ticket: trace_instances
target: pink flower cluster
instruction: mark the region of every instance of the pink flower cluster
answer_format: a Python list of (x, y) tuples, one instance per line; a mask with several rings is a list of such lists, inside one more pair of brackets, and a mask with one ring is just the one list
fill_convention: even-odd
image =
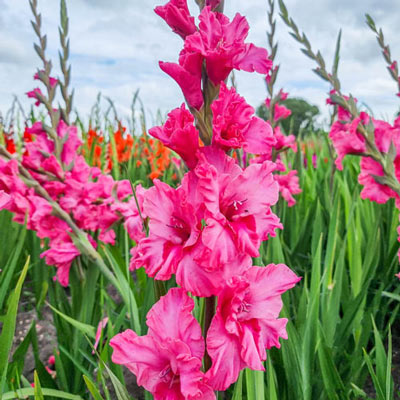
[[(361, 112), (358, 118), (352, 119), (348, 111), (338, 105), (338, 120), (332, 125), (329, 136), (332, 141), (337, 153), (336, 165), (339, 170), (343, 169), (342, 162), (345, 156), (349, 154), (361, 156), (361, 169), (358, 180), (363, 187), (361, 194), (361, 198), (366, 199), (380, 203), (386, 203), (390, 198), (394, 198), (396, 207), (400, 210), (400, 196), (392, 189), (383, 182), (379, 182), (379, 178), (385, 175), (381, 164), (372, 157), (371, 151), (368, 147), (366, 139), (359, 130), (360, 125), (366, 127), (371, 123), (373, 128), (373, 141), (378, 151), (384, 155), (389, 156), (393, 159), (394, 175), (400, 183), (400, 117), (397, 117), (392, 126), (390, 123), (372, 118), (366, 112)], [(399, 229), (399, 242), (400, 240), (400, 227)]]
[[(285, 166), (281, 159), (281, 153), (290, 149), (295, 152), (297, 152), (296, 136), (292, 135), (285, 135), (281, 130), (278, 122), (291, 116), (291, 110), (285, 107), (281, 102), (287, 99), (288, 95), (289, 94), (280, 90), (277, 96), (274, 98), (272, 114), (272, 120), (274, 125), (273, 132), (273, 136), (275, 139), (275, 144), (270, 148), (269, 152), (252, 160), (252, 162), (261, 162), (266, 159), (274, 161), (277, 165), (277, 169), (274, 177), (278, 184), (280, 193), (290, 207), (296, 204), (296, 200), (293, 196), (302, 192), (296, 170), (291, 170)], [(271, 112), (271, 98), (267, 98), (265, 102), (268, 112)], [(267, 75), (266, 79), (267, 85), (270, 81), (270, 75)]]
[[(111, 176), (103, 175), (98, 168), (90, 167), (78, 150), (82, 143), (78, 136), (77, 128), (60, 121), (57, 130), (57, 134), (63, 145), (59, 159), (55, 155), (55, 143), (44, 130), (41, 122), (36, 122), (27, 131), (34, 139), (26, 144), (25, 151), (21, 161), (22, 166), (28, 170), (31, 175), (47, 192), (54, 201), (71, 216), (76, 225), (81, 229), (93, 233), (98, 233), (98, 237), (102, 242), (114, 244), (115, 239), (114, 224), (121, 220), (125, 221), (128, 231), (132, 236), (136, 236), (139, 229), (137, 213), (127, 208), (127, 203), (121, 202), (133, 193), (129, 181), (115, 182)], [(61, 285), (67, 286), (69, 281), (69, 271), (73, 260), (81, 254), (72, 238), (72, 229), (65, 221), (54, 215), (52, 205), (25, 182), (21, 178), (17, 159), (5, 161), (0, 158), (0, 209), (6, 209), (14, 214), (14, 220), (21, 224), (27, 223), (27, 228), (36, 231), (39, 238), (48, 239), (49, 249), (43, 252), (41, 257), (45, 257), (47, 264), (57, 266), (57, 278)], [(96, 241), (89, 235), (92, 245), (96, 247)]]
[[(184, 0), (171, 0), (164, 6), (155, 9), (185, 41), (178, 64), (161, 64), (162, 68), (177, 80), (190, 107), (195, 115), (208, 105), (203, 100), (202, 75), (207, 77), (218, 91), (219, 97), (208, 103), (212, 113), (210, 145), (201, 146), (194, 116), (183, 105), (171, 112), (163, 126), (153, 128), (149, 132), (181, 156), (189, 169), (176, 189), (155, 179), (154, 186), (145, 192), (141, 200), (141, 213), (148, 218), (149, 236), (136, 238), (138, 245), (132, 249), (131, 269), (144, 267), (147, 274), (157, 280), (168, 280), (174, 275), (179, 288), (173, 288), (154, 305), (147, 316), (148, 334), (140, 337), (129, 330), (115, 336), (110, 343), (114, 350), (112, 358), (115, 363), (126, 365), (137, 377), (138, 384), (152, 393), (155, 399), (215, 399), (214, 390), (224, 390), (237, 380), (240, 370), (246, 367), (262, 371), (267, 349), (280, 346), (278, 338), (286, 338), (286, 319), (278, 317), (282, 306), (281, 294), (295, 285), (300, 280), (287, 266), (270, 264), (266, 267), (252, 266), (252, 257), (258, 257), (261, 242), (274, 235), (277, 228), (283, 227), (271, 208), (279, 198), (279, 186), (273, 174), (278, 165), (268, 159), (242, 167), (229, 155), (234, 148), (257, 154), (269, 154), (277, 142), (270, 125), (254, 115), (254, 109), (232, 88), (228, 88), (224, 81), (233, 68), (267, 73), (270, 66), (266, 51), (244, 42), (248, 29), (247, 21), (237, 14), (231, 23), (223, 14), (215, 12), (208, 5), (201, 10), (199, 27), (195, 26)], [(192, 314), (194, 303), (187, 293), (200, 297), (217, 297), (217, 308), (204, 338), (200, 326)], [(202, 360), (206, 352), (212, 363), (208, 370), (202, 371)]]

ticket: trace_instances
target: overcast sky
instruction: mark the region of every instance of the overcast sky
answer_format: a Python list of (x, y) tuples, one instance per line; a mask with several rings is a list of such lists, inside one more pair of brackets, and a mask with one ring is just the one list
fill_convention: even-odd
[[(164, 0), (67, 0), (70, 23), (70, 40), (72, 71), (72, 84), (75, 89), (75, 106), (81, 114), (87, 114), (95, 101), (98, 92), (113, 99), (121, 115), (128, 115), (133, 93), (138, 89), (146, 109), (154, 114), (159, 109), (164, 113), (180, 105), (183, 100), (181, 93), (175, 82), (159, 69), (157, 61), (176, 61), (183, 42), (153, 11), (156, 5), (165, 4)], [(400, 99), (395, 96), (396, 86), (387, 73), (384, 62), (374, 36), (364, 23), (366, 12), (370, 13), (378, 26), (382, 26), (394, 58), (400, 59), (400, 46), (397, 29), (400, 16), (397, 0), (286, 0), (287, 9), (301, 30), (305, 31), (315, 49), (320, 49), (329, 65), (333, 56), (336, 37), (339, 29), (343, 29), (341, 59), (339, 72), (344, 92), (350, 92), (373, 109), (376, 116), (391, 120), (400, 103)], [(0, 110), (4, 113), (10, 106), (13, 94), (17, 95), (28, 109), (31, 102), (23, 94), (38, 84), (31, 79), (40, 62), (31, 45), (35, 39), (30, 23), (31, 15), (28, 0), (0, 0)], [(293, 96), (299, 96), (316, 105), (327, 115), (325, 100), (328, 87), (311, 70), (315, 65), (301, 53), (298, 45), (291, 37), (281, 21), (277, 16), (277, 37), (279, 44), (277, 60), (281, 66), (277, 86), (282, 87)], [(225, 0), (225, 12), (230, 18), (237, 12), (247, 17), (250, 25), (249, 40), (259, 46), (266, 46), (267, 0)], [(48, 35), (48, 54), (53, 60), (56, 76), (58, 71), (58, 38), (59, 2), (55, 0), (37, 0), (43, 17), (42, 28)], [(261, 76), (242, 72), (237, 74), (239, 92), (254, 106), (260, 104), (267, 94)], [(191, 11), (197, 16), (194, 0), (188, 0)]]

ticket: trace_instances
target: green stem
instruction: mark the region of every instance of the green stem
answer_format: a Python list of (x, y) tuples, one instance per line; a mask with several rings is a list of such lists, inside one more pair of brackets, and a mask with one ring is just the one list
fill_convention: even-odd
[[(210, 326), (215, 313), (216, 301), (216, 296), (210, 296), (212, 297), (207, 297), (205, 300), (204, 316), (203, 337), (205, 338), (207, 337), (207, 333)], [(212, 362), (206, 348), (204, 359), (204, 368), (205, 372), (209, 370), (211, 367)]]

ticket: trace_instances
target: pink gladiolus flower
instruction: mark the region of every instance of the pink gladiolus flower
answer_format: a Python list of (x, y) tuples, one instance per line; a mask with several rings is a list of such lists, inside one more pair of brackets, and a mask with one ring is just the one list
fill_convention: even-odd
[(200, 399), (209, 400), (215, 400), (215, 395), (201, 370), (204, 345), (200, 326), (191, 313), (194, 307), (194, 303), (181, 288), (173, 288), (154, 305), (147, 315), (148, 334), (144, 336), (138, 336), (131, 329), (115, 336), (109, 343), (113, 348), (112, 362), (124, 365), (136, 375), (138, 384), (154, 395), (155, 400), (175, 399), (188, 400)]
[(244, 42), (248, 34), (249, 28), (246, 18), (237, 13), (231, 23), (225, 15), (212, 12), (210, 6), (205, 6), (199, 17), (200, 23), (198, 32), (186, 37), (184, 48), (184, 52), (188, 54), (199, 54), (205, 59), (207, 73), (211, 81), (216, 85), (225, 80), (233, 69), (243, 70), (249, 72), (257, 72), (263, 74), (267, 74), (273, 64), (268, 58), (268, 54), (266, 50)]
[(76, 157), (78, 148), (82, 145), (82, 141), (78, 137), (78, 132), (76, 126), (69, 126), (64, 123), (61, 119), (57, 128), (57, 132), (58, 136), (64, 139), (65, 141), (61, 155), (61, 161), (67, 165), (71, 164)]
[(282, 264), (270, 264), (265, 267), (252, 267), (241, 276), (234, 277), (228, 282), (226, 288), (219, 294), (217, 310), (207, 334), (207, 350), (213, 362), (211, 369), (206, 374), (214, 390), (224, 390), (237, 380), (240, 370), (246, 367), (256, 370), (264, 370), (262, 362), (266, 360), (266, 348), (280, 347), (279, 338), (287, 339), (286, 327), (287, 319), (278, 317), (282, 307), (281, 295), (294, 286), (301, 279), (286, 266)]
[(332, 141), (338, 156), (335, 162), (336, 165), (339, 170), (343, 169), (342, 161), (346, 154), (356, 154), (365, 153), (366, 151), (365, 139), (357, 130), (358, 125), (365, 120), (365, 113), (361, 113), (359, 118), (354, 119), (351, 123), (343, 123), (340, 121), (336, 121), (332, 126), (329, 135), (329, 137)]
[(274, 130), (274, 136), (276, 140), (276, 144), (275, 144), (274, 148), (278, 151), (285, 148), (291, 148), (294, 152), (298, 152), (297, 151), (296, 137), (293, 135), (284, 135), (281, 131), (280, 127), (278, 125)]
[(42, 93), (40, 88), (36, 88), (31, 91), (27, 92), (26, 94), (28, 98), (32, 98), (36, 99), (35, 106), (39, 106), (41, 103), (42, 102), (38, 99), (38, 95), (43, 96), (43, 93)]
[(44, 252), (40, 256), (41, 258), (45, 257), (47, 264), (56, 266), (57, 270), (57, 279), (62, 286), (66, 287), (69, 283), (69, 272), (72, 262), (76, 257), (80, 255), (79, 251), (72, 242), (60, 242), (62, 243), (52, 244), (50, 249)]
[(299, 185), (299, 179), (297, 175), (297, 170), (291, 170), (288, 174), (284, 175), (280, 175), (278, 174), (274, 175), (275, 180), (279, 183), (279, 190), (282, 196), (287, 202), (289, 207), (290, 207), (296, 204), (296, 201), (293, 196), (302, 192), (302, 191)]
[(390, 66), (389, 68), (394, 72), (396, 70), (397, 66), (397, 61), (393, 61), (393, 62)]
[[(361, 193), (361, 198), (368, 199), (380, 203), (384, 203), (390, 198), (396, 198), (396, 207), (400, 207), (400, 197), (391, 188), (378, 182), (374, 177), (384, 176), (384, 172), (382, 166), (376, 161), (369, 157), (362, 157), (361, 164), (361, 172), (358, 178), (359, 183), (363, 185), (364, 187)], [(379, 151), (383, 153), (388, 153), (391, 143), (393, 142), (396, 152), (394, 162), (395, 177), (400, 181), (400, 128), (396, 124), (392, 126), (386, 122), (373, 119), (375, 143)]]
[(255, 154), (264, 154), (270, 152), (272, 147), (276, 143), (271, 126), (263, 120), (255, 116), (253, 107), (246, 103), (243, 97), (237, 94), (234, 88), (228, 89), (223, 82), (220, 89), (219, 98), (212, 103), (211, 108), (213, 112), (213, 145), (221, 148), (226, 151), (232, 148), (242, 148), (247, 152)]
[(271, 212), (270, 207), (278, 201), (278, 186), (273, 177), (272, 173), (275, 169), (274, 163), (267, 161), (261, 164), (252, 164), (243, 171), (240, 167), (233, 163), (231, 158), (220, 152), (204, 149), (203, 157), (194, 171), (199, 179), (197, 192), (202, 196), (206, 210), (205, 217), (206, 225), (202, 232), (203, 243), (213, 250), (211, 257), (212, 263), (223, 263), (227, 261), (240, 251), (253, 257), (259, 257), (258, 249), (262, 241), (271, 236), (275, 236), (275, 229), (282, 227), (277, 216)]
[[(49, 77), (49, 81), (50, 85), (52, 88), (56, 86), (58, 83), (58, 79), (51, 77)], [(37, 73), (35, 73), (34, 78), (35, 80), (39, 80), (40, 78), (39, 79), (39, 74)], [(43, 70), (42, 72), (44, 72)]]
[(55, 359), (54, 355), (51, 355), (48, 359), (47, 363), (51, 366), (54, 366), (55, 364)]
[(197, 163), (197, 158), (196, 154), (199, 147), (199, 133), (194, 125), (194, 118), (190, 112), (186, 108), (183, 103), (181, 107), (173, 110), (168, 114), (168, 118), (164, 125), (159, 127), (154, 127), (149, 130), (149, 134), (157, 138), (165, 145), (180, 155), (190, 169), (194, 168)]
[(279, 92), (280, 101), (283, 101), (287, 99), (288, 98), (288, 94), (287, 92), (283, 92), (282, 88)]
[(167, 4), (163, 6), (159, 6), (154, 9), (155, 13), (165, 20), (167, 24), (171, 27), (173, 31), (179, 35), (184, 39), (188, 36), (196, 32), (196, 26), (193, 18), (190, 14), (187, 4), (187, 0), (170, 0)]
[(96, 350), (99, 344), (101, 337), (102, 332), (105, 328), (107, 325), (109, 319), (110, 318), (106, 317), (99, 322), (96, 333), (95, 340), (94, 348), (92, 352), (92, 354), (95, 354), (95, 350)]
[[(275, 122), (280, 120), (288, 118), (291, 114), (291, 110), (282, 105), (275, 103), (274, 108), (274, 120)], [(270, 108), (271, 106), (271, 99), (267, 98), (265, 102), (267, 108)]]

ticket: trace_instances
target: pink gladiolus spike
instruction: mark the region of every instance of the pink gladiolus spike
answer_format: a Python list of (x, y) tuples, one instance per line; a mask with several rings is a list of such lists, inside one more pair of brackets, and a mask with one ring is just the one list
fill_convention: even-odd
[(193, 34), (196, 30), (196, 26), (193, 18), (190, 14), (187, 4), (187, 0), (170, 0), (167, 4), (163, 6), (159, 6), (154, 9), (155, 13), (165, 20), (167, 24), (171, 27), (173, 31), (179, 35), (184, 39), (189, 35)]
[[(112, 362), (124, 365), (137, 376), (137, 383), (153, 394), (155, 400), (170, 399), (195, 400), (193, 399), (215, 400), (215, 394), (200, 369), (202, 364), (201, 359), (204, 352), (204, 342), (201, 337), (201, 327), (191, 314), (194, 304), (193, 300), (188, 297), (184, 289), (174, 287), (151, 308), (148, 320), (149, 328), (148, 335), (139, 337), (135, 332), (128, 330), (116, 336), (109, 342), (113, 349)], [(173, 321), (167, 326), (164, 321)], [(175, 323), (177, 319), (183, 324)]]
[(258, 117), (254, 116), (254, 109), (245, 102), (244, 98), (237, 94), (234, 88), (228, 89), (224, 83), (221, 83), (219, 98), (212, 103), (211, 108), (213, 112), (213, 145), (221, 148), (225, 151), (234, 148), (243, 148), (246, 152), (260, 154), (264, 154), (270, 152), (273, 145), (276, 143), (271, 126), (266, 122)]
[(285, 175), (278, 174), (274, 175), (275, 180), (279, 183), (279, 190), (282, 196), (287, 202), (289, 207), (290, 207), (296, 204), (296, 201), (293, 196), (302, 192), (302, 191), (299, 185), (299, 179), (297, 175), (297, 170), (292, 170)]
[(168, 114), (167, 120), (163, 126), (151, 128), (148, 133), (160, 140), (165, 145), (180, 155), (190, 169), (194, 168), (197, 163), (197, 158), (196, 154), (199, 147), (199, 133), (194, 126), (194, 118), (190, 112), (186, 109), (183, 103), (181, 107), (173, 110)]
[(207, 335), (207, 350), (213, 362), (212, 366), (206, 375), (215, 390), (225, 390), (236, 380), (241, 369), (247, 367), (257, 370), (264, 370), (262, 363), (266, 358), (265, 348), (280, 347), (279, 338), (288, 338), (285, 327), (287, 320), (278, 318), (282, 305), (281, 294), (295, 286), (300, 279), (286, 266), (282, 264), (271, 264), (266, 267), (252, 267), (241, 276), (235, 277), (227, 283), (226, 288), (220, 293), (216, 312)]

